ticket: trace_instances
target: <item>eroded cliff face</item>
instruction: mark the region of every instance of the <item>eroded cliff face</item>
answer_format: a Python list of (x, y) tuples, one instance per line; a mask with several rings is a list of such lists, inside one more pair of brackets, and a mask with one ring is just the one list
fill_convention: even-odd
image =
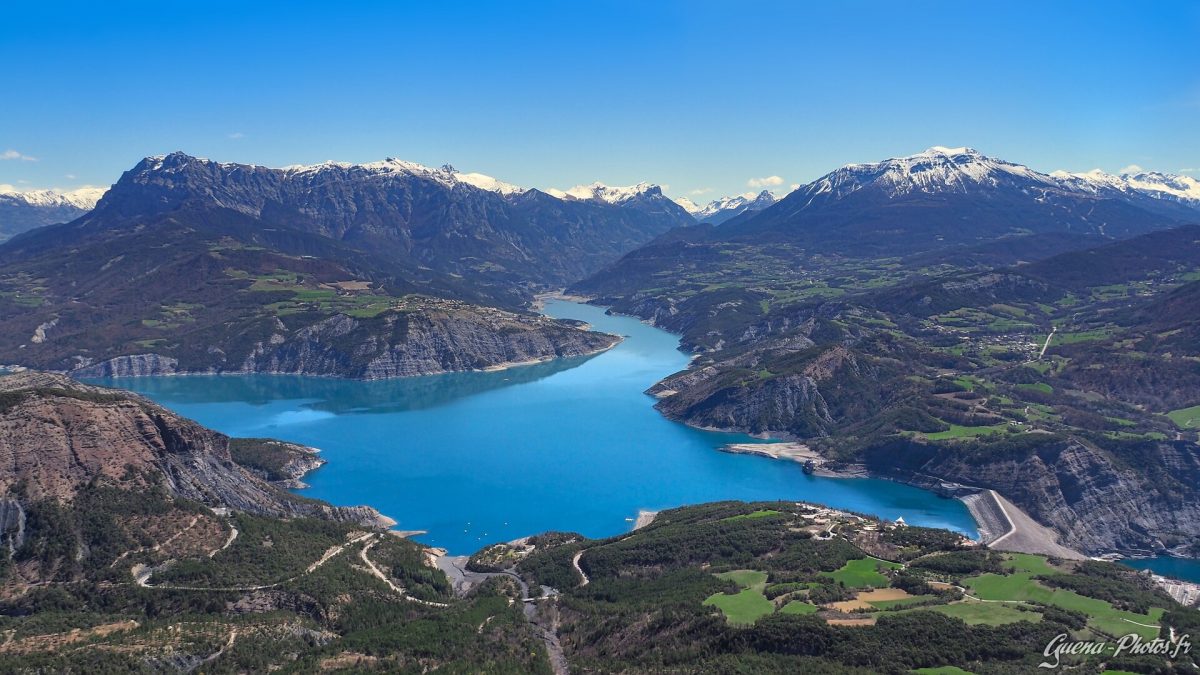
[(311, 516), (376, 526), (389, 521), (369, 507), (342, 508), (296, 497), (272, 485), (236, 463), (230, 455), (230, 439), (127, 392), (83, 385), (63, 376), (36, 372), (27, 372), (0, 377), (0, 497), (26, 504), (48, 499), (68, 503), (90, 482), (137, 492), (163, 488), (171, 495), (208, 505), (268, 516)]
[[(652, 387), (648, 392), (661, 398), (656, 407), (667, 417), (699, 427), (741, 431), (759, 434), (784, 434), (803, 438), (828, 435), (836, 425), (856, 416), (858, 410), (866, 410), (872, 402), (876, 405), (888, 394), (881, 380), (881, 367), (842, 345), (814, 351), (811, 357), (785, 372), (774, 372), (770, 369), (781, 367), (769, 359), (770, 354), (751, 352), (744, 355), (673, 375)], [(805, 349), (807, 345), (787, 345), (788, 350)]]
[(117, 377), (206, 373), (262, 373), (331, 376), (371, 380), (473, 370), (486, 370), (556, 358), (589, 355), (612, 347), (620, 337), (587, 330), (568, 322), (446, 302), (443, 306), (412, 312), (389, 312), (371, 319), (337, 315), (292, 332), (277, 321), (260, 328), (256, 337), (227, 341), (176, 358), (154, 353), (127, 355), (75, 368), (71, 374), (83, 377)]
[(1189, 550), (1200, 538), (1200, 502), (1194, 491), (1200, 483), (1200, 456), (1194, 444), (1183, 442), (1146, 443), (1136, 471), (1123, 459), (1076, 437), (1052, 441), (1033, 452), (1022, 452), (990, 457), (967, 456), (949, 448), (905, 442), (875, 448), (864, 456), (869, 469), (921, 485), (938, 479), (997, 490), (1040, 522), (1057, 530), (1066, 545), (1090, 554), (1115, 551), (1138, 552), (1174, 552), (1181, 555), (1195, 555)]

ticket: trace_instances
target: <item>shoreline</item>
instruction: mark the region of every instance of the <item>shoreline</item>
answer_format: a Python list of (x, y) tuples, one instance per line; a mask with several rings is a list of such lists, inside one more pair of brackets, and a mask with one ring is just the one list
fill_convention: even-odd
[(798, 441), (783, 440), (761, 443), (732, 443), (721, 446), (716, 450), (730, 454), (739, 454), (762, 457), (769, 459), (791, 461), (805, 465), (812, 461), (812, 470), (807, 473), (811, 475), (830, 478), (867, 478), (874, 477), (883, 478), (883, 476), (874, 476), (862, 465), (848, 465), (844, 468), (830, 468), (828, 459), (810, 448), (807, 444)]
[[(501, 372), (511, 369), (537, 365), (554, 361), (558, 359), (585, 358), (596, 356), (614, 348), (624, 341), (624, 336), (602, 333), (616, 338), (611, 344), (594, 350), (571, 356), (550, 355), (529, 360), (504, 362), (485, 367), (459, 370), (448, 370), (384, 378), (367, 378), (338, 375), (297, 372), (230, 371), (189, 371), (136, 375), (93, 376), (89, 375), (78, 375), (75, 371), (53, 370), (42, 370), (43, 371), (67, 376), (80, 381), (87, 380), (136, 379), (181, 377), (240, 377), (255, 376), (316, 378), (366, 383), (448, 375), (466, 373), (488, 373)], [(11, 371), (5, 372), (0, 368), (0, 375), (10, 374), (39, 369), (22, 366), (13, 366)]]
[(652, 524), (658, 515), (658, 511), (644, 510), (639, 510), (639, 511), (632, 530), (633, 531), (639, 530)]

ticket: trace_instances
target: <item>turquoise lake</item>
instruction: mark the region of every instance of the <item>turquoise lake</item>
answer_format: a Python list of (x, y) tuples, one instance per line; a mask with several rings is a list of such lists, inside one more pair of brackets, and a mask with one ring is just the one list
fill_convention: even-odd
[(1160, 575), (1188, 581), (1200, 583), (1200, 559), (1183, 558), (1164, 556), (1150, 558), (1121, 560), (1122, 564), (1141, 570), (1148, 569)]
[(202, 376), (110, 379), (97, 382), (137, 391), (191, 419), (235, 437), (273, 437), (320, 448), (328, 464), (304, 478), (311, 486), (299, 493), (340, 505), (371, 505), (398, 522), (397, 529), (428, 531), (417, 540), (460, 554), (471, 553), (484, 545), (549, 530), (574, 531), (596, 538), (628, 530), (640, 509), (655, 510), (716, 500), (804, 500), (977, 536), (974, 522), (963, 503), (886, 480), (828, 478), (805, 475), (798, 463), (718, 452), (725, 443), (753, 441), (744, 435), (700, 431), (661, 417), (644, 391), (665, 376), (685, 368), (690, 358), (678, 350), (678, 337), (628, 317), (606, 315), (601, 307), (551, 300), (543, 311), (550, 316), (584, 320), (598, 330), (628, 336), (619, 346), (598, 355), (489, 372), (460, 373), (375, 382), (292, 376)]

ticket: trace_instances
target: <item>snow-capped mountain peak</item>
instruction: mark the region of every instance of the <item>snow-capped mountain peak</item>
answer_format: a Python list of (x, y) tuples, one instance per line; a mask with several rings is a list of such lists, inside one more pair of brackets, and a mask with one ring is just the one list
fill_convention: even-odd
[(0, 242), (12, 236), (37, 227), (71, 221), (93, 210), (100, 199), (108, 189), (88, 186), (72, 190), (41, 189), (37, 190), (22, 190), (9, 185), (0, 185)]
[(1072, 189), (1101, 196), (1136, 195), (1180, 203), (1195, 208), (1200, 208), (1200, 181), (1188, 176), (1148, 171), (1141, 171), (1134, 173), (1110, 174), (1099, 169), (1095, 169), (1086, 172), (1072, 173), (1060, 170), (1054, 172), (1050, 175)]
[(849, 164), (802, 188), (814, 198), (823, 195), (837, 199), (869, 186), (879, 189), (892, 198), (917, 193), (931, 194), (948, 193), (973, 193), (1018, 183), (1025, 187), (1032, 183), (1046, 189), (1056, 189), (1060, 187), (1055, 179), (1022, 165), (986, 156), (972, 148), (935, 146), (910, 156), (892, 158), (873, 163)]
[(661, 188), (657, 185), (646, 182), (641, 182), (632, 186), (609, 186), (600, 182), (595, 182), (589, 185), (579, 185), (566, 190), (551, 188), (546, 190), (547, 193), (560, 199), (568, 199), (585, 201), (589, 200), (600, 201), (611, 204), (621, 204), (636, 198), (644, 196), (652, 197), (661, 194)]
[(943, 146), (933, 146), (915, 156), (937, 156), (980, 155), (978, 151), (969, 147), (961, 147), (951, 148)]
[(680, 197), (673, 200), (690, 214), (695, 215), (704, 208), (698, 205), (687, 197)]
[(0, 189), (0, 196), (13, 203), (22, 203), (28, 206), (42, 208), (73, 207), (82, 211), (91, 211), (108, 188), (86, 186), (72, 190), (40, 189), (32, 190)]
[(336, 169), (351, 171), (356, 170), (382, 175), (409, 175), (436, 181), (452, 188), (456, 184), (464, 184), (503, 195), (523, 194), (527, 189), (495, 178), (485, 174), (474, 172), (461, 172), (448, 164), (438, 168), (432, 168), (416, 163), (389, 157), (381, 161), (358, 164), (329, 161), (314, 165), (296, 165), (284, 167), (283, 171), (295, 175), (309, 174)]
[(714, 200), (702, 207), (697, 205), (687, 198), (681, 198), (674, 200), (695, 217), (697, 221), (718, 224), (744, 212), (761, 210), (772, 205), (777, 201), (777, 197), (769, 191), (764, 190), (758, 193), (749, 192), (738, 195), (724, 197)]
[(1158, 172), (1139, 172), (1132, 174), (1123, 174), (1122, 177), (1135, 189), (1145, 193), (1155, 193), (1160, 195), (1164, 198), (1173, 198), (1191, 203), (1200, 206), (1200, 181), (1189, 176), (1162, 173)]

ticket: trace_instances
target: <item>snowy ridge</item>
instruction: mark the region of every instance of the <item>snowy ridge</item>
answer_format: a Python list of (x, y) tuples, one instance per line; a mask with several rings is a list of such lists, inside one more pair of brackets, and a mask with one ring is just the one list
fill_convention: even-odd
[(702, 207), (685, 198), (673, 200), (695, 217), (697, 221), (718, 224), (746, 211), (764, 209), (776, 203), (779, 199), (767, 189), (757, 193), (749, 192), (738, 195), (724, 197), (710, 202)]
[(704, 208), (698, 205), (694, 202), (686, 197), (675, 198), (674, 201), (690, 214), (694, 216)]
[(1176, 202), (1200, 209), (1200, 181), (1190, 177), (1152, 172), (1143, 172), (1114, 175), (1097, 170), (1081, 173), (1055, 172), (1047, 175), (1023, 165), (986, 156), (971, 148), (934, 146), (920, 153), (873, 163), (849, 164), (797, 190), (806, 196), (805, 206), (817, 201), (837, 200), (868, 187), (879, 190), (890, 199), (915, 194), (945, 194), (950, 193), (984, 195), (1005, 189), (1016, 189), (1040, 199), (1061, 194), (1107, 198), (1149, 198)]
[(565, 190), (550, 188), (545, 191), (556, 198), (585, 201), (590, 200), (603, 202), (611, 204), (620, 204), (644, 196), (652, 197), (661, 194), (661, 189), (658, 185), (642, 182), (632, 186), (619, 187), (609, 186), (599, 182), (595, 182), (589, 185), (581, 185)]
[[(387, 158), (381, 161), (357, 164), (348, 162), (330, 161), (309, 165), (289, 165), (277, 170), (288, 177), (313, 176), (331, 172), (354, 172), (383, 176), (413, 176), (435, 181), (450, 187), (463, 184), (504, 195), (520, 194), (528, 189), (507, 183), (481, 173), (463, 173), (448, 165), (438, 168), (432, 168), (413, 162), (392, 158)], [(224, 171), (267, 168), (257, 165), (214, 161), (208, 159), (188, 156), (183, 153), (148, 157), (144, 161), (146, 172), (179, 173), (192, 161), (215, 166)]]
[(1152, 198), (1173, 201), (1195, 207), (1200, 207), (1200, 181), (1188, 176), (1151, 172), (1124, 173), (1117, 175), (1106, 173), (1098, 168), (1087, 172), (1071, 173), (1064, 171), (1055, 171), (1050, 175), (1077, 190), (1103, 196), (1138, 194)]
[(409, 175), (436, 181), (450, 187), (461, 184), (505, 195), (521, 194), (528, 190), (481, 173), (466, 173), (457, 171), (453, 166), (447, 165), (440, 168), (431, 168), (417, 163), (391, 158), (382, 161), (360, 164), (329, 161), (314, 165), (292, 165), (282, 169), (286, 174), (293, 175), (317, 174), (332, 170), (355, 170), (382, 175)]
[(850, 164), (829, 174), (808, 186), (817, 194), (829, 193), (836, 198), (847, 195), (869, 184), (882, 188), (891, 198), (916, 193), (932, 194), (949, 192), (968, 193), (999, 186), (1014, 181), (1039, 184), (1047, 189), (1061, 189), (1062, 185), (1049, 175), (1040, 173), (1025, 166), (986, 156), (971, 148), (951, 148), (935, 146), (922, 152), (905, 157), (891, 158), (878, 163)]
[(37, 208), (72, 207), (85, 211), (92, 210), (101, 197), (107, 192), (108, 188), (86, 186), (73, 190), (66, 191), (51, 189), (26, 190), (0, 189), (0, 197), (11, 202)]

